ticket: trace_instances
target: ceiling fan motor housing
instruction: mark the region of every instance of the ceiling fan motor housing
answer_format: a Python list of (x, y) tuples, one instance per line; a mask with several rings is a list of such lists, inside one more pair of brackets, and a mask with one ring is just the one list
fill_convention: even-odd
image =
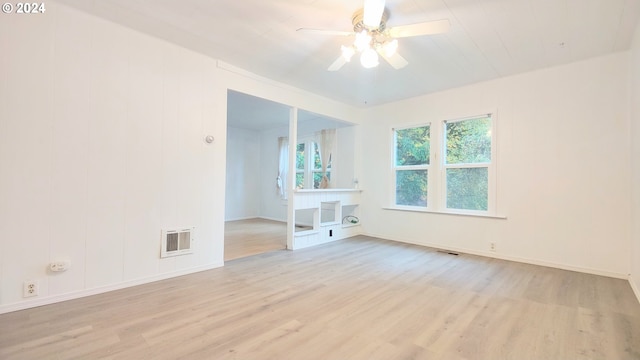
[(376, 28), (372, 28), (365, 25), (363, 21), (364, 17), (364, 9), (361, 9), (355, 12), (352, 17), (352, 21), (354, 32), (358, 33), (366, 29), (369, 32), (377, 32), (382, 33), (386, 28), (386, 23), (389, 18), (389, 12), (386, 7), (381, 18), (380, 24)]

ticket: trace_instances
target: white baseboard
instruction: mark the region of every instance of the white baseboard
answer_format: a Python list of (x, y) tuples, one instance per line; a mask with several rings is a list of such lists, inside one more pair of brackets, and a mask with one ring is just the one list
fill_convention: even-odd
[(235, 218), (225, 219), (225, 222), (234, 221), (238, 221), (254, 219), (258, 218), (258, 216), (251, 216), (247, 217), (241, 217)]
[(278, 222), (287, 223), (287, 219), (281, 219), (269, 217), (261, 216), (260, 216), (256, 218), (258, 218), (266, 220), (274, 221)]
[(273, 221), (282, 222), (286, 223), (287, 221), (285, 218), (284, 220), (282, 219), (274, 218), (262, 216), (253, 216), (249, 217), (245, 217), (229, 219), (226, 219), (225, 222), (230, 221), (238, 221), (256, 219), (263, 219)]
[(608, 277), (627, 280), (629, 279), (629, 275), (625, 273), (619, 273), (601, 270), (556, 263), (539, 260), (507, 255), (486, 251), (478, 251), (470, 249), (451, 247), (444, 247), (440, 244), (435, 244), (419, 242), (403, 239), (395, 238), (391, 238), (379, 235), (367, 233), (363, 235), (405, 243), (423, 246), (427, 247), (480, 256), (528, 264), (579, 272), (584, 273)]
[(131, 280), (120, 283), (109, 285), (57, 295), (42, 297), (4, 305), (0, 305), (0, 314), (7, 313), (60, 302), (99, 294), (121, 289), (154, 282), (168, 279), (176, 277), (222, 267), (224, 263), (214, 263), (209, 265), (191, 268), (173, 272), (160, 274), (153, 276)]

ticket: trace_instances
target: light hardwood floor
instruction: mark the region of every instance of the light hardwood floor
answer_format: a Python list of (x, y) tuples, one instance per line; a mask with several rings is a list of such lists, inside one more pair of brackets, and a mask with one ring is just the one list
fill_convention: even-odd
[(225, 249), (224, 260), (226, 261), (276, 250), (286, 249), (286, 223), (258, 218), (252, 219), (233, 221), (227, 221), (225, 224)]
[(427, 248), (364, 237), (357, 237), (297, 251), (278, 251), (230, 261), (222, 268), (104, 294), (22, 311), (0, 315), (0, 359), (404, 359), (563, 359), (640, 359), (640, 307), (627, 281), (468, 255), (453, 256)]

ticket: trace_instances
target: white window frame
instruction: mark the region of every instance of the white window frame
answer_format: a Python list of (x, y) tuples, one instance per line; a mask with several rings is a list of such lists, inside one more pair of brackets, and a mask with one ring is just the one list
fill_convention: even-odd
[[(473, 116), (458, 117), (432, 122), (421, 123), (391, 128), (391, 158), (390, 185), (392, 183), (389, 209), (427, 212), (505, 218), (497, 214), (497, 167), (497, 120), (496, 111), (479, 113)], [(428, 167), (421, 166), (399, 167), (403, 170), (409, 170), (413, 168), (427, 170), (427, 207), (415, 206), (396, 205), (396, 172), (398, 168), (396, 164), (396, 131), (415, 127), (430, 126), (430, 157)], [(487, 117), (491, 117), (491, 163), (463, 164), (446, 164), (446, 139), (445, 124)], [(452, 168), (488, 168), (487, 211), (446, 208), (447, 193), (446, 170)]]
[[(316, 143), (313, 137), (305, 136), (298, 139), (295, 149), (297, 154), (297, 148), (300, 143), (305, 145), (304, 159), (305, 158), (304, 164), (304, 168), (305, 169), (301, 170), (296, 167), (296, 174), (303, 173), (303, 189), (315, 189), (313, 181), (315, 173), (322, 173), (322, 169), (315, 169), (314, 166), (314, 153), (312, 149), (316, 150), (315, 149)], [(327, 169), (327, 175), (330, 177), (332, 173), (332, 167)]]
[[(440, 153), (438, 165), (439, 181), (438, 180), (439, 190), (439, 204), (438, 211), (447, 213), (492, 216), (496, 215), (496, 118), (494, 113), (487, 113), (478, 115), (446, 120), (442, 120), (439, 127)], [(446, 164), (446, 124), (484, 118), (488, 116), (491, 120), (491, 159), (489, 163)], [(475, 210), (448, 208), (447, 201), (447, 185), (446, 175), (447, 169), (463, 169), (465, 168), (487, 168), (488, 173), (487, 206), (487, 210)]]
[[(393, 186), (392, 197), (392, 203), (394, 208), (407, 210), (428, 211), (433, 209), (433, 196), (431, 183), (433, 178), (432, 165), (434, 161), (433, 146), (432, 142), (433, 136), (433, 128), (431, 122), (414, 125), (401, 127), (396, 127), (392, 128), (392, 160), (391, 173)], [(397, 144), (396, 131), (416, 128), (425, 127), (429, 127), (430, 147), (429, 163), (425, 165), (419, 165), (397, 166)], [(405, 170), (427, 170), (427, 207), (420, 206), (398, 205), (397, 202), (397, 171), (402, 171)]]

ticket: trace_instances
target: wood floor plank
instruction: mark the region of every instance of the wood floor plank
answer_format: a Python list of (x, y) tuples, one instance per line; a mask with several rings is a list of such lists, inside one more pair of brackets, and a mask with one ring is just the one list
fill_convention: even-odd
[(510, 359), (640, 359), (640, 305), (627, 283), (621, 280), (462, 254), (457, 257), (428, 248), (360, 236), (298, 251), (274, 251), (227, 261), (225, 267), (94, 296), (12, 313), (0, 315), (0, 359), (204, 359), (451, 359), (455, 360)]
[(276, 250), (281, 250), (286, 249), (286, 222), (281, 222), (259, 218), (230, 221), (225, 222), (225, 233), (224, 260), (226, 261), (268, 252)]

